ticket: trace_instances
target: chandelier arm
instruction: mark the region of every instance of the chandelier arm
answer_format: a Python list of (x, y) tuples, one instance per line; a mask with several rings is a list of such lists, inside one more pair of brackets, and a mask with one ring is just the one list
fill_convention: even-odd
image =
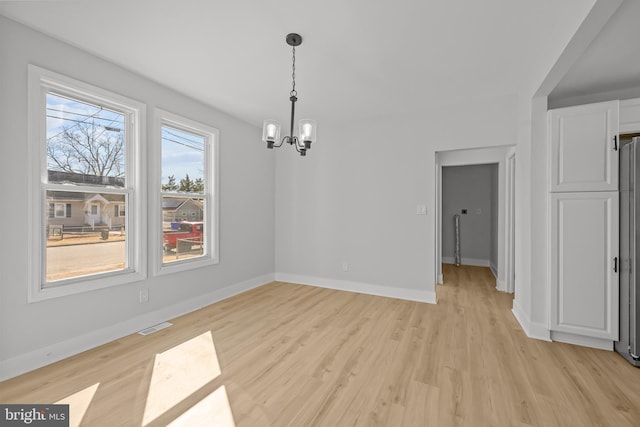
[(281, 147), (287, 138), (288, 137), (283, 137), (279, 144), (274, 143), (273, 146), (273, 147), (277, 148)]

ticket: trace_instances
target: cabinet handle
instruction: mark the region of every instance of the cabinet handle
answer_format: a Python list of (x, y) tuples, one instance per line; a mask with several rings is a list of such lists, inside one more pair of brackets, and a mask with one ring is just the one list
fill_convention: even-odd
[(617, 273), (618, 271), (618, 257), (614, 257), (614, 272)]
[(618, 136), (616, 135), (614, 135), (613, 138), (614, 147), (613, 148), (614, 151), (618, 151)]

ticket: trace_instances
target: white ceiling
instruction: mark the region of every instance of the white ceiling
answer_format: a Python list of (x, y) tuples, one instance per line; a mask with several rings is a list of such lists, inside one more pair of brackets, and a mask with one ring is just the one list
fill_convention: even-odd
[(626, 0), (615, 13), (592, 43), (550, 94), (550, 98), (559, 99), (577, 97), (602, 92), (616, 91), (640, 86), (640, 0)]
[(538, 0), (534, 1), (494, 0), (271, 0), (122, 0), (48, 1), (0, 2), (0, 14), (88, 51), (258, 126), (264, 118), (288, 119), (291, 66), (291, 49), (285, 42), (285, 34), (298, 31), (305, 39), (296, 52), (298, 101), (297, 116), (317, 118), (319, 125), (405, 114), (433, 106), (516, 93), (532, 70), (548, 69), (591, 7), (594, 0)]

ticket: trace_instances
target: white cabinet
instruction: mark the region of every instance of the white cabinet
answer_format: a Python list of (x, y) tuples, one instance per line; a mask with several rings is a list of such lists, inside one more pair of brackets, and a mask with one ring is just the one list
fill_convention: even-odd
[(566, 336), (578, 336), (613, 341), (618, 339), (619, 305), (618, 267), (619, 215), (618, 173), (619, 153), (618, 149), (619, 101), (613, 101), (558, 109), (549, 111), (550, 193), (550, 314), (549, 319), (551, 331)]
[(606, 102), (551, 110), (549, 114), (551, 173), (551, 192), (604, 191), (618, 191), (618, 158), (617, 143), (619, 120), (619, 101)]
[(551, 330), (604, 339), (618, 340), (618, 245), (619, 235), (618, 226), (619, 198), (617, 190), (612, 192), (591, 192), (551, 193), (551, 307), (550, 326)]

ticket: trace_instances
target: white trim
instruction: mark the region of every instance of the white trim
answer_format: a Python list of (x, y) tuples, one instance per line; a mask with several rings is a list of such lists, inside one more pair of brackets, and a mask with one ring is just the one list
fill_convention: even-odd
[(550, 332), (548, 328), (543, 324), (531, 322), (529, 318), (518, 304), (517, 300), (514, 300), (513, 303), (512, 313), (520, 325), (527, 336), (527, 337), (550, 342), (551, 341)]
[[(219, 131), (212, 126), (192, 120), (159, 108), (154, 108), (153, 142), (150, 155), (153, 160), (152, 165), (150, 191), (150, 204), (154, 212), (150, 218), (150, 252), (152, 274), (156, 276), (218, 264), (219, 260)], [(163, 264), (162, 231), (163, 216), (162, 205), (162, 197), (164, 193), (160, 191), (162, 167), (161, 160), (161, 129), (164, 125), (201, 136), (205, 139), (204, 166), (205, 194), (175, 193), (177, 197), (197, 197), (205, 200), (204, 222), (205, 244), (203, 256)]]
[[(434, 216), (435, 230), (435, 245), (434, 249), (435, 259), (434, 271), (436, 272), (436, 280), (441, 274), (441, 263), (445, 262), (454, 263), (452, 258), (442, 256), (441, 250), (442, 246), (442, 238), (441, 234), (442, 222), (439, 214), (442, 204), (442, 168), (446, 166), (456, 166), (498, 163), (498, 238), (497, 281), (504, 282), (505, 267), (509, 261), (509, 257), (506, 251), (507, 247), (506, 237), (508, 233), (506, 229), (507, 225), (506, 217), (508, 213), (505, 196), (507, 189), (506, 181), (508, 177), (506, 172), (507, 160), (515, 154), (515, 145), (510, 145), (503, 146), (483, 147), (455, 150), (436, 151), (435, 156), (436, 180)], [(463, 258), (461, 264), (490, 267), (489, 261)], [(507, 285), (499, 285), (503, 287)]]
[(559, 342), (593, 348), (603, 350), (613, 351), (614, 347), (614, 342), (611, 340), (578, 335), (559, 331), (551, 331), (551, 340)]
[(489, 267), (496, 281), (496, 290), (503, 292), (509, 293), (506, 282), (503, 280), (498, 279), (497, 268), (492, 262)]
[(499, 292), (511, 293), (507, 288), (506, 282), (496, 279), (496, 290), (501, 291)]
[(442, 177), (443, 173), (439, 154), (435, 152), (435, 175), (434, 179), (435, 191), (434, 218), (434, 226), (435, 244), (434, 253), (435, 257), (434, 264), (435, 278), (437, 284), (443, 284), (442, 257)]
[(113, 325), (42, 348), (4, 360), (0, 361), (0, 382), (72, 356), (112, 341), (138, 332), (143, 329), (194, 311), (236, 295), (267, 284), (274, 280), (273, 274), (267, 274), (222, 288), (218, 290), (148, 313), (133, 318)]
[(507, 156), (506, 163), (506, 172), (505, 182), (506, 186), (505, 195), (505, 211), (506, 209), (505, 220), (506, 224), (505, 229), (505, 254), (504, 277), (504, 285), (500, 288), (509, 293), (515, 293), (515, 189), (516, 181), (515, 183), (516, 154), (515, 149), (511, 149)]
[(489, 267), (494, 277), (497, 281), (498, 274), (497, 276), (497, 268), (494, 263), (490, 261), (490, 263)]
[[(28, 69), (28, 152), (29, 164), (28, 183), (30, 194), (28, 201), (28, 272), (27, 301), (31, 303), (134, 282), (146, 278), (146, 259), (142, 254), (146, 252), (146, 228), (142, 222), (146, 215), (146, 192), (143, 187), (146, 166), (142, 148), (146, 130), (146, 105), (140, 102), (78, 80), (29, 64)], [(68, 96), (83, 102), (103, 105), (123, 113), (125, 117), (127, 133), (126, 158), (126, 187), (119, 190), (100, 188), (100, 192), (123, 194), (129, 197), (130, 213), (126, 220), (127, 236), (127, 266), (122, 270), (56, 281), (54, 285), (43, 287), (45, 280), (44, 266), (46, 250), (43, 219), (48, 217), (47, 190), (77, 191), (88, 191), (87, 187), (67, 187), (63, 185), (47, 183), (46, 126), (46, 96), (49, 92)]]
[(279, 281), (312, 286), (350, 292), (414, 301), (435, 304), (437, 303), (436, 293), (431, 291), (414, 289), (388, 287), (380, 285), (318, 277), (285, 273), (275, 273), (275, 280)]
[[(483, 259), (478, 259), (465, 257), (461, 257), (461, 265), (472, 266), (487, 267), (491, 269), (491, 265), (489, 260)], [(448, 257), (442, 256), (442, 263), (451, 264), (455, 264), (455, 259), (452, 257)], [(494, 276), (497, 274), (493, 270)]]
[(620, 101), (619, 122), (619, 134), (640, 132), (640, 98), (626, 100)]

